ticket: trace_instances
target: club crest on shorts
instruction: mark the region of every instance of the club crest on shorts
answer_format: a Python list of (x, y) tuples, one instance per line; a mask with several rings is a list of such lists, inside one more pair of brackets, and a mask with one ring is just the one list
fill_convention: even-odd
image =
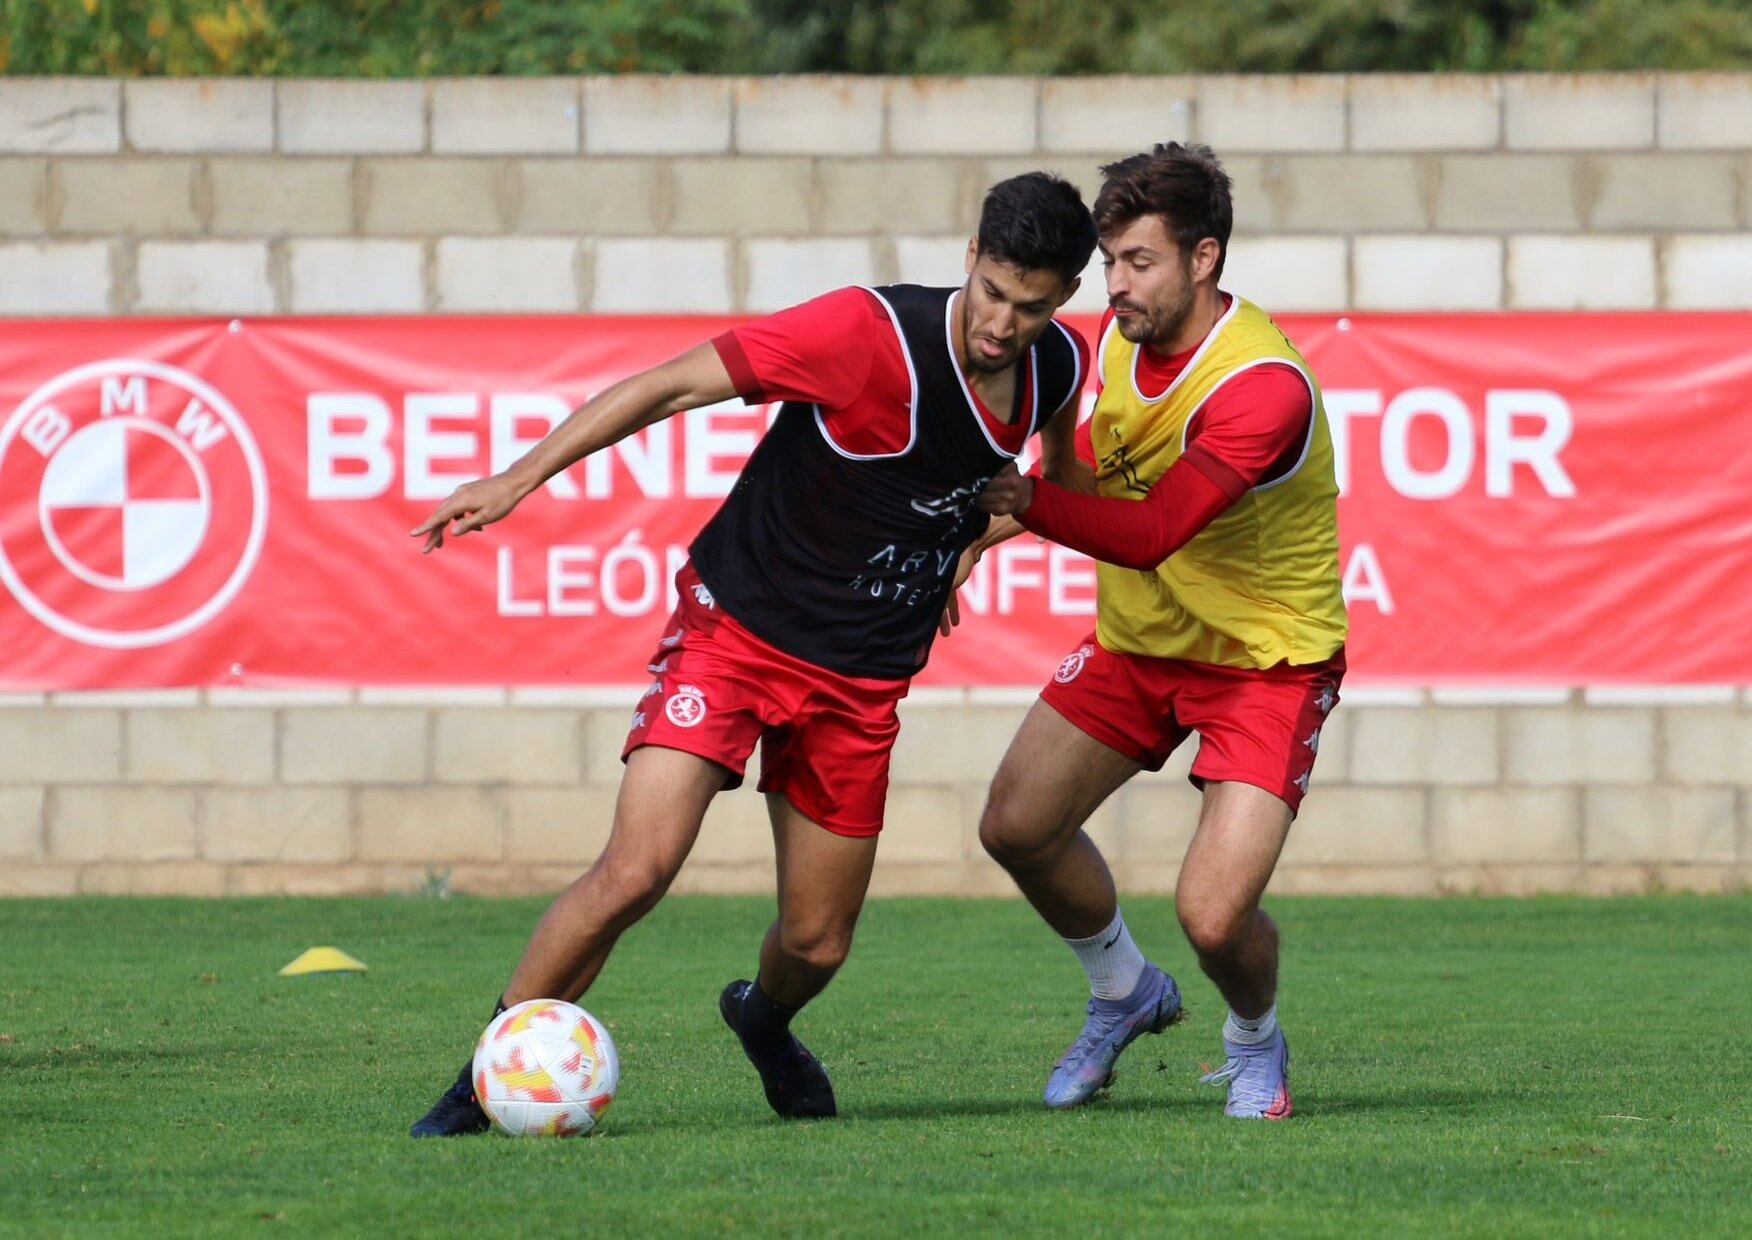
[(693, 596), (698, 604), (708, 609), (715, 608), (715, 599), (710, 590), (702, 583), (697, 583), (692, 586)]
[(1094, 654), (1094, 646), (1086, 644), (1066, 656), (1061, 662), (1054, 676), (1056, 683), (1068, 684), (1079, 676), (1088, 661)]
[(696, 685), (682, 683), (667, 700), (664, 707), (666, 717), (676, 726), (690, 728), (701, 722), (707, 713), (707, 705), (703, 693)]
[(187, 370), (150, 360), (117, 357), (60, 373), (37, 388), (0, 424), (0, 491), (9, 501), (0, 511), (0, 583), (33, 618), (63, 637), (94, 647), (137, 650), (170, 642), (202, 627), (232, 603), (259, 559), (266, 530), (269, 494), (263, 462), (249, 427), (227, 397)]

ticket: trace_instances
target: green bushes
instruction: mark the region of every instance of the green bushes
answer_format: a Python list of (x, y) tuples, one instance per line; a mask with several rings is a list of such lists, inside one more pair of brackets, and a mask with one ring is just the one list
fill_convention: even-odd
[(648, 72), (1026, 73), (1030, 74), (1339, 71), (1481, 71), (1752, 68), (1752, 6), (1744, 0), (1227, 0), (697, 0), (0, 0), (0, 71), (29, 74), (391, 76)]

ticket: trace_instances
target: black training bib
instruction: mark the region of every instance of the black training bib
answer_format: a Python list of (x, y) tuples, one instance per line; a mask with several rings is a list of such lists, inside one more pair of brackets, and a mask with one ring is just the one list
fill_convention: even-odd
[[(730, 495), (690, 547), (693, 565), (719, 606), (759, 637), (785, 652), (845, 675), (889, 679), (910, 678), (926, 661), (961, 553), (983, 533), (990, 519), (973, 505), (984, 483), (1014, 458), (994, 441), (963, 380), (951, 346), (953, 290), (899, 284), (870, 290), (887, 308), (913, 375), (911, 441), (900, 453), (871, 456), (850, 455), (831, 439), (826, 417), (816, 406), (788, 402), (745, 466)], [(1033, 386), (1031, 436), (1082, 386), (1082, 362), (1072, 336), (1055, 321), (1021, 360), (1018, 381)]]

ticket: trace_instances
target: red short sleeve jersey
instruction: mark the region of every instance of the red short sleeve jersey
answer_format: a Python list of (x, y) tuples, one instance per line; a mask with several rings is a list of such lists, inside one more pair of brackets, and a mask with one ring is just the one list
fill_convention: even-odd
[[(740, 396), (749, 401), (796, 401), (816, 405), (835, 444), (847, 454), (863, 456), (894, 454), (907, 449), (913, 430), (914, 379), (897, 328), (883, 303), (866, 289), (849, 286), (719, 335), (713, 342)], [(1017, 406), (1006, 419), (990, 411), (970, 386), (964, 391), (996, 442), (1012, 454), (1020, 452), (1035, 418), (1034, 383), (1017, 384)], [(1079, 334), (1066, 328), (1080, 358), (1080, 375), (1088, 372), (1088, 346)]]
[(819, 407), (838, 447), (861, 456), (904, 452), (911, 436), (913, 387), (909, 366), (895, 327), (882, 303), (865, 289), (849, 286), (721, 334), (713, 342), (740, 396), (749, 401), (798, 401)]

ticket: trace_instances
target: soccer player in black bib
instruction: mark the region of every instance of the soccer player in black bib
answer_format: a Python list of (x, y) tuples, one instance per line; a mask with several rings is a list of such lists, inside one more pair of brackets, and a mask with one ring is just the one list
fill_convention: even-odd
[[(499, 1002), (506, 1006), (537, 997), (577, 1000), (597, 976), (617, 938), (660, 900), (691, 848), (712, 797), (738, 784), (757, 740), (777, 853), (779, 917), (766, 933), (755, 978), (729, 983), (719, 1007), (759, 1074), (769, 1103), (782, 1117), (831, 1117), (837, 1108), (826, 1072), (789, 1029), (794, 1014), (825, 987), (846, 957), (872, 870), (900, 701), (938, 634), (954, 623), (953, 593), (988, 522), (973, 499), (1038, 431), (1048, 476), (1068, 466), (1089, 348), (1052, 315), (1074, 292), (1097, 239), (1090, 214), (1070, 183), (1040, 172), (1002, 181), (987, 193), (961, 288), (849, 287), (732, 331), (596, 395), (506, 472), (459, 488), (414, 532), (427, 549), (501, 519), (555, 473), (645, 427), (682, 411), (733, 398), (782, 402), (781, 411), (723, 504), (696, 539), (677, 582), (680, 601), (651, 657), (652, 684), (634, 712), (611, 835), (600, 858), (546, 911)], [(486, 1129), (466, 1067), (412, 1135), (454, 1136)]]

